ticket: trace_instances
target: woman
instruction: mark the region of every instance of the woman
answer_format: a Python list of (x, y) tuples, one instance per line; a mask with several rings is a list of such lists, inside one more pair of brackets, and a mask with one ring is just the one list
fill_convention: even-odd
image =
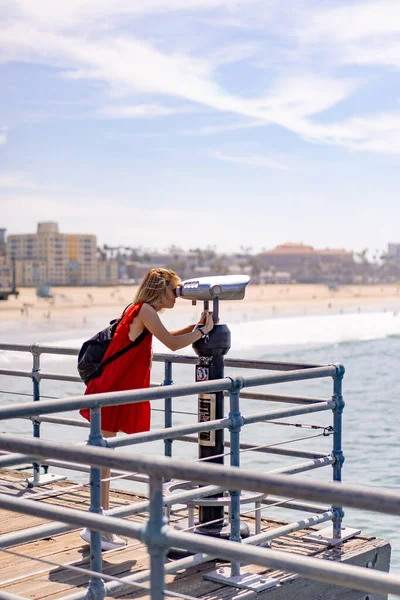
[[(200, 322), (196, 325), (192, 324), (178, 331), (170, 332), (163, 325), (158, 315), (161, 310), (174, 307), (176, 299), (176, 289), (180, 284), (180, 279), (174, 271), (163, 268), (153, 268), (145, 276), (140, 284), (133, 304), (126, 309), (104, 356), (103, 361), (140, 337), (140, 343), (108, 365), (99, 376), (88, 383), (85, 394), (90, 394), (150, 387), (150, 373), (152, 350), (152, 335), (156, 337), (171, 350), (175, 351), (190, 345), (208, 334), (214, 326), (212, 317), (207, 311), (202, 313)], [(115, 437), (119, 430), (129, 434), (150, 430), (150, 402), (145, 402), (106, 407), (101, 409), (102, 433), (104, 438)], [(102, 533), (101, 542), (103, 551), (125, 546), (126, 542), (114, 534)], [(102, 510), (109, 510), (110, 469), (102, 469)], [(90, 532), (85, 527), (80, 534), (85, 541), (90, 542)], [(90, 420), (90, 410), (84, 409), (79, 412), (85, 419)]]

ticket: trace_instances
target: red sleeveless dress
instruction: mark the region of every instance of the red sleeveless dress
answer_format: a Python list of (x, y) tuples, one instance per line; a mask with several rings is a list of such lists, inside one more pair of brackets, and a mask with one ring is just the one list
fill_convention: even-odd
[[(152, 336), (149, 332), (141, 343), (124, 354), (108, 365), (100, 376), (90, 381), (85, 389), (85, 395), (114, 391), (123, 391), (150, 387), (150, 371), (152, 340)], [(103, 407), (101, 411), (101, 426), (102, 430), (113, 432), (123, 431), (128, 434), (150, 430), (150, 402), (146, 401), (140, 403)], [(141, 309), (142, 303), (131, 306), (127, 309), (120, 322), (105, 354), (103, 360), (116, 353), (129, 343), (129, 327)], [(79, 413), (90, 422), (90, 409), (82, 409)]]

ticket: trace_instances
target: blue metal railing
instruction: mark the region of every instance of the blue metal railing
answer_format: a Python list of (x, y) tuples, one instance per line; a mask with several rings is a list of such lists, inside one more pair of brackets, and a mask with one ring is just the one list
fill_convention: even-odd
[[(139, 471), (141, 479), (145, 473), (150, 476), (150, 503), (144, 502), (146, 509), (150, 508), (150, 522), (139, 535), (128, 534), (148, 542), (154, 576), (152, 598), (160, 598), (161, 565), (166, 548), (171, 545), (170, 530), (164, 535), (165, 525), (161, 517), (161, 509), (182, 501), (198, 505), (212, 500), (206, 498), (224, 489), (230, 489), (229, 509), (232, 542), (240, 542), (240, 507), (243, 500), (239, 490), (262, 491), (258, 488), (249, 487), (243, 478), (240, 486), (231, 485), (230, 475), (231, 469), (227, 468), (228, 479), (208, 481), (207, 489), (199, 489), (170, 494), (160, 500), (160, 475), (146, 468), (157, 463), (146, 463), (145, 468), (138, 461), (135, 468), (117, 460), (104, 447), (112, 448), (163, 439), (165, 456), (172, 457), (172, 440), (196, 441), (190, 435), (225, 428), (230, 432), (230, 441), (224, 444), (230, 448), (231, 465), (236, 474), (246, 475), (239, 469), (240, 453), (243, 449), (307, 458), (304, 463), (278, 469), (274, 473), (292, 474), (332, 464), (334, 481), (340, 481), (343, 461), (342, 440), (342, 421), (343, 401), (341, 387), (344, 370), (341, 365), (309, 365), (294, 363), (225, 359), (226, 367), (257, 369), (275, 372), (181, 385), (172, 384), (172, 367), (174, 363), (195, 364), (197, 358), (170, 354), (155, 355), (153, 360), (165, 363), (164, 384), (147, 389), (53, 400), (40, 400), (40, 382), (46, 380), (77, 382), (81, 379), (76, 376), (41, 372), (40, 358), (42, 354), (77, 355), (78, 350), (35, 345), (31, 346), (0, 344), (0, 350), (32, 352), (33, 364), (31, 372), (0, 368), (0, 375), (32, 377), (34, 402), (0, 407), (0, 420), (19, 417), (33, 419), (34, 440), (26, 440), (27, 446), (17, 437), (6, 438), (0, 435), (0, 448), (8, 452), (0, 457), (0, 467), (11, 466), (32, 459), (34, 466), (33, 486), (44, 483), (37, 460), (42, 458), (46, 466), (51, 464), (76, 469), (78, 462), (90, 466), (91, 498), (90, 514), (85, 524), (98, 526), (100, 522), (92, 519), (102, 519), (100, 500), (100, 466), (114, 466), (116, 473)], [(333, 450), (332, 455), (309, 451), (247, 444), (241, 441), (241, 433), (244, 426), (282, 418), (319, 412), (333, 410), (333, 427), (327, 434), (333, 433)], [(164, 399), (164, 429), (104, 440), (101, 435), (100, 407), (112, 405)], [(230, 397), (230, 409), (227, 417), (203, 423), (173, 426), (172, 398), (221, 390)], [(76, 445), (50, 452), (48, 444), (55, 450), (54, 444), (40, 440), (40, 423), (45, 421), (67, 425), (90, 426), (77, 420), (46, 416), (51, 414), (90, 407), (91, 413), (89, 448)], [(283, 505), (318, 513), (315, 516), (263, 533), (256, 526), (256, 534), (243, 543), (263, 543), (285, 533), (328, 521), (333, 521), (334, 536), (340, 540), (343, 512), (339, 503), (330, 510), (305, 503), (287, 500)], [(318, 378), (333, 378), (333, 395), (331, 399), (250, 392), (242, 390), (256, 386)], [(241, 411), (241, 398), (295, 404), (299, 406), (243, 415)], [(48, 525), (37, 528), (35, 533), (27, 532), (18, 535), (19, 542), (30, 540), (65, 530), (65, 526)], [(94, 533), (92, 541), (92, 573), (101, 573), (100, 534)], [(232, 559), (231, 572), (232, 578), (240, 573), (240, 564), (247, 558), (231, 546), (226, 556)], [(142, 502), (140, 506), (122, 507), (108, 511), (106, 519), (125, 516), (144, 510)], [(90, 593), (96, 598), (102, 598), (109, 584), (104, 584), (99, 576), (93, 575), (90, 585)], [(92, 451), (108, 453), (107, 465), (94, 464)], [(15, 533), (0, 537), (0, 547), (6, 547), (16, 541)], [(318, 501), (317, 495), (306, 498), (298, 493), (288, 497)], [(192, 465), (204, 469), (200, 474), (212, 473), (211, 465)], [(76, 526), (83, 524), (75, 519), (76, 515), (69, 515), (73, 520), (64, 521)], [(161, 474), (164, 481), (177, 476), (169, 474), (168, 469)], [(273, 492), (272, 487), (263, 487), (262, 494)], [(282, 480), (274, 493), (281, 494)], [(168, 458), (168, 465), (175, 465), (175, 459)], [(187, 474), (187, 470), (179, 471), (179, 478)], [(267, 505), (271, 503), (271, 497), (262, 500)], [(97, 527), (92, 530), (111, 531), (106, 528)], [(192, 481), (198, 483), (196, 477), (189, 477)], [(113, 533), (122, 533), (118, 528)]]
[[(168, 547), (185, 548), (198, 554), (190, 558), (190, 565), (218, 556), (234, 562), (259, 565), (301, 574), (308, 578), (378, 594), (389, 593), (400, 595), (400, 577), (361, 568), (313, 558), (299, 556), (260, 547), (252, 548), (254, 541), (250, 537), (242, 543), (212, 539), (186, 532), (179, 532), (167, 526), (163, 519), (163, 503), (161, 483), (164, 476), (172, 478), (184, 477), (199, 484), (221, 484), (228, 489), (235, 490), (245, 489), (261, 492), (269, 491), (285, 496), (293, 496), (306, 500), (329, 501), (335, 504), (400, 516), (400, 494), (387, 491), (378, 491), (372, 488), (316, 482), (279, 475), (266, 475), (244, 472), (240, 469), (215, 465), (191, 464), (183, 460), (118, 453), (110, 453), (107, 449), (87, 446), (73, 449), (77, 459), (98, 468), (108, 466), (127, 471), (139, 470), (150, 475), (150, 489), (151, 512), (150, 523), (139, 524), (109, 516), (102, 515), (10, 497), (0, 494), (0, 505), (5, 509), (61, 521), (76, 527), (88, 526), (94, 531), (104, 531), (135, 538), (147, 544), (152, 558), (153, 575), (157, 574), (157, 583), (152, 580), (152, 600), (159, 600), (163, 597), (165, 572), (174, 572), (189, 564), (188, 559), (181, 559), (165, 567), (163, 556)], [(42, 440), (21, 438), (14, 436), (0, 435), (0, 449), (45, 459), (51, 455), (66, 461), (71, 460), (71, 447)], [(123, 586), (119, 581), (94, 588), (101, 594), (114, 592)], [(141, 573), (126, 577), (126, 583), (147, 579), (150, 573)], [(85, 592), (79, 592), (67, 598), (77, 600), (84, 597)]]

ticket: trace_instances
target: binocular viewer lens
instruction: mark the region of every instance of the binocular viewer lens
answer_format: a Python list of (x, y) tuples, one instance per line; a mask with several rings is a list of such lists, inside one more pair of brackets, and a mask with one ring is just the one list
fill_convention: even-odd
[(217, 299), (221, 300), (239, 300), (244, 298), (245, 294), (245, 289), (251, 278), (247, 275), (226, 275), (222, 276), (215, 276), (196, 278), (184, 281), (176, 289), (176, 296), (190, 300), (196, 300), (205, 301)]

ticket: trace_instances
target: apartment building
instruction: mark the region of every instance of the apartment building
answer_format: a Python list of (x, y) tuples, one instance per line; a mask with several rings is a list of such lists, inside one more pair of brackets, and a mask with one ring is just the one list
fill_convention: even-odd
[(104, 261), (116, 264), (107, 268), (100, 267), (97, 258), (97, 251), (96, 236), (91, 234), (68, 234), (60, 233), (57, 222), (43, 222), (38, 224), (36, 234), (19, 234), (9, 235), (7, 239), (7, 254), (9, 258), (15, 257), (16, 271), (16, 286), (34, 286), (43, 284), (56, 285), (88, 285), (105, 284), (112, 285), (118, 283), (118, 266), (116, 261)]

